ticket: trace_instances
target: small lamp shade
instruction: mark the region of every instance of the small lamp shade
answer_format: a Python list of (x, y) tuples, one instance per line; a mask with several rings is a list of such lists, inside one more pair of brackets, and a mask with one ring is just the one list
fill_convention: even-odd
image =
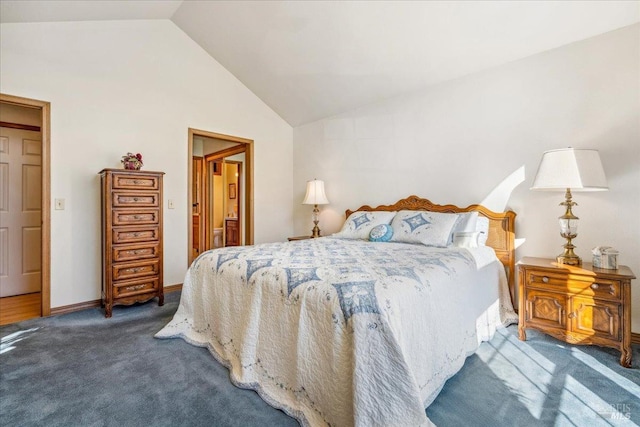
[(319, 205), (328, 204), (329, 202), (326, 196), (324, 186), (324, 181), (315, 179), (307, 182), (306, 194), (302, 204)]
[(604, 191), (608, 189), (605, 175), (598, 151), (591, 149), (580, 149), (566, 148), (544, 152), (533, 183), (532, 190), (551, 191), (555, 190), (562, 191), (569, 189), (576, 191)]

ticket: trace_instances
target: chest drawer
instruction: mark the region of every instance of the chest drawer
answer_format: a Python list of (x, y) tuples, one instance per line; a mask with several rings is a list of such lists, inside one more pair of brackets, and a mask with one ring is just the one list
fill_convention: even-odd
[(159, 259), (152, 259), (148, 260), (129, 263), (119, 263), (113, 264), (112, 269), (113, 280), (115, 281), (131, 279), (140, 277), (157, 275), (159, 271)]
[(568, 292), (578, 295), (592, 297), (619, 300), (621, 297), (621, 285), (620, 281), (603, 278), (591, 278), (584, 276), (556, 274), (536, 270), (528, 272), (527, 282), (528, 286), (542, 289), (546, 289), (564, 292)]
[(121, 262), (138, 260), (152, 258), (156, 258), (160, 256), (160, 246), (158, 241), (152, 242), (130, 245), (118, 245), (112, 247), (112, 258), (113, 262)]
[(137, 295), (158, 290), (159, 286), (158, 277), (151, 277), (115, 283), (113, 289), (114, 297), (118, 298)]
[(113, 209), (113, 226), (127, 225), (150, 224), (159, 224), (159, 209)]
[(159, 193), (151, 192), (118, 191), (113, 191), (113, 208), (124, 207), (160, 207), (159, 199), (160, 197)]
[(132, 243), (157, 240), (159, 239), (159, 226), (148, 225), (150, 226), (140, 226), (135, 228), (125, 227), (114, 227), (112, 230), (112, 236), (113, 244), (128, 243)]
[(159, 180), (157, 176), (143, 176), (113, 175), (113, 183), (112, 185), (114, 189), (153, 190), (159, 190)]

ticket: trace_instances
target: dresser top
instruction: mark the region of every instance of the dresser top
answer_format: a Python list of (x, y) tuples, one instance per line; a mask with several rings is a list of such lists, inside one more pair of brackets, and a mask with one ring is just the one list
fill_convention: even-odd
[(105, 168), (98, 173), (101, 175), (107, 173), (113, 173), (140, 174), (159, 175), (163, 175), (166, 173), (164, 172), (155, 171), (141, 170), (122, 169), (114, 168)]
[(585, 275), (595, 275), (597, 274), (601, 276), (606, 275), (618, 277), (634, 279), (636, 277), (629, 267), (622, 265), (618, 265), (618, 269), (605, 269), (593, 267), (592, 263), (585, 262), (580, 266), (573, 266), (557, 263), (555, 259), (531, 257), (525, 257), (518, 261), (517, 265), (520, 265), (539, 268), (543, 268), (551, 270), (559, 270), (574, 274)]

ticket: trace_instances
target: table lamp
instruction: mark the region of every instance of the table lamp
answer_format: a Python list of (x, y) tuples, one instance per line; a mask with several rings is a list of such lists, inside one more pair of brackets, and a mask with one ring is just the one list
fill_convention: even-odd
[(314, 205), (313, 214), (313, 219), (314, 227), (312, 231), (312, 238), (320, 237), (320, 230), (318, 226), (319, 220), (319, 212), (318, 205), (328, 204), (329, 202), (326, 196), (324, 186), (324, 181), (315, 179), (307, 182), (306, 194), (302, 203), (307, 204)]
[(608, 190), (606, 179), (598, 151), (591, 149), (580, 149), (566, 148), (544, 152), (533, 183), (532, 190), (551, 191), (565, 191), (565, 201), (559, 204), (565, 207), (565, 214), (559, 217), (560, 235), (568, 240), (564, 246), (564, 252), (556, 257), (558, 264), (575, 265), (581, 265), (582, 261), (574, 252), (575, 247), (571, 241), (577, 236), (578, 217), (572, 213), (572, 207), (578, 204), (572, 201), (572, 191), (604, 191)]

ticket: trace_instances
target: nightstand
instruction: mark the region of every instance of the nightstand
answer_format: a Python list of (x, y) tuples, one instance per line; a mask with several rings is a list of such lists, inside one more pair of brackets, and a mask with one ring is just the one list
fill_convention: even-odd
[(526, 328), (533, 328), (568, 343), (595, 345), (614, 348), (621, 351), (620, 365), (631, 368), (632, 357), (631, 342), (631, 280), (635, 278), (633, 273), (627, 266), (621, 266), (616, 270), (611, 270), (596, 268), (589, 263), (585, 263), (581, 266), (571, 266), (560, 264), (551, 259), (525, 257), (518, 262), (519, 282), (519, 324), (518, 328), (520, 340), (526, 340)]
[(302, 240), (311, 239), (314, 237), (308, 236), (297, 236), (293, 237), (288, 237), (288, 241), (293, 241)]

